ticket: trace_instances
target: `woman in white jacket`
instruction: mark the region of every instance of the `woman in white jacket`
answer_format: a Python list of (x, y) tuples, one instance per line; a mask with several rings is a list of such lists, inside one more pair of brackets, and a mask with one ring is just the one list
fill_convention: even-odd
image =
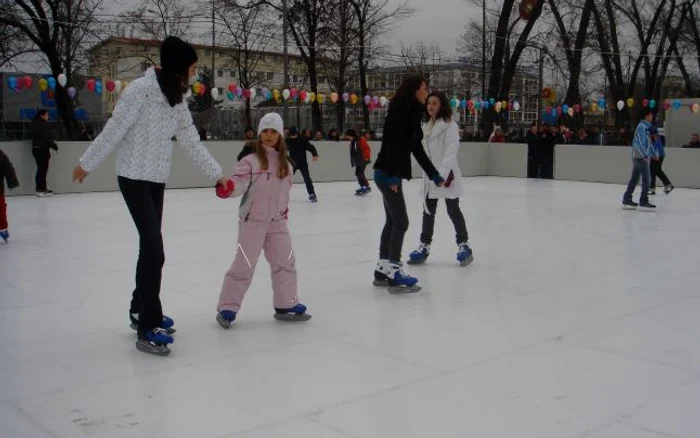
[(185, 99), (189, 83), (196, 72), (197, 54), (193, 47), (180, 39), (172, 36), (165, 39), (160, 50), (161, 68), (149, 68), (143, 77), (132, 82), (123, 92), (106, 126), (81, 157), (73, 173), (73, 179), (82, 182), (116, 148), (116, 169), (119, 187), (139, 234), (139, 253), (136, 271), (136, 285), (132, 297), (129, 313), (132, 328), (138, 332), (137, 349), (152, 354), (166, 356), (170, 351), (166, 344), (173, 343), (174, 321), (163, 313), (160, 298), (162, 270), (165, 259), (161, 230), (165, 184), (170, 174), (174, 136), (190, 158), (207, 176), (225, 185), (227, 179), (222, 177), (222, 169), (201, 142)]
[(458, 247), (457, 258), (461, 266), (466, 266), (473, 261), (472, 250), (468, 242), (468, 234), (464, 218), (459, 206), (459, 198), (463, 193), (463, 183), (458, 161), (459, 135), (459, 128), (452, 118), (452, 111), (445, 95), (438, 91), (433, 91), (427, 99), (427, 120), (423, 125), (424, 136), (423, 144), (430, 159), (435, 165), (440, 174), (445, 180), (445, 185), (441, 187), (434, 186), (424, 173), (423, 178), (424, 209), (419, 248), (410, 254), (408, 264), (420, 264), (426, 261), (430, 253), (430, 246), (432, 242), (438, 199), (445, 199), (448, 214), (454, 225)]

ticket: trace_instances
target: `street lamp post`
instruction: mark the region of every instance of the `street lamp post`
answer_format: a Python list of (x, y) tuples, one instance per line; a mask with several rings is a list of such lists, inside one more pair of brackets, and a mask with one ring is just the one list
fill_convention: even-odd
[[(282, 0), (283, 18), (283, 67), (284, 81), (283, 79), (284, 89), (289, 89), (289, 65), (288, 42), (288, 29), (289, 25), (288, 18), (288, 0)], [(288, 124), (288, 107), (287, 100), (284, 98), (283, 109), (283, 119), (285, 124)]]

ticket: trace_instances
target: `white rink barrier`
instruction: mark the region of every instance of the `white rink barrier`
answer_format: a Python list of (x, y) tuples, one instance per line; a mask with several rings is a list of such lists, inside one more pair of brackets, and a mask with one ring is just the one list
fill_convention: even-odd
[[(630, 147), (604, 146), (557, 145), (555, 153), (555, 179), (625, 184), (629, 177), (631, 168)], [(71, 193), (113, 191), (118, 191), (113, 152), (82, 184), (72, 182), (72, 171), (90, 142), (59, 142), (59, 154), (52, 151), (49, 171), (47, 179), (48, 185), (55, 193)], [(473, 176), (527, 177), (527, 146), (523, 144), (460, 143), (459, 161), (463, 176)], [(349, 142), (322, 141), (313, 143), (318, 150), (320, 158), (316, 164), (308, 160), (314, 182), (355, 181), (354, 170), (350, 165)], [(667, 148), (664, 169), (676, 187), (700, 188), (700, 149)], [(30, 142), (1, 142), (0, 147), (14, 164), (21, 184), (18, 189), (6, 192), (6, 196), (33, 195), (36, 166), (32, 155)], [(212, 186), (212, 182), (197, 169), (178, 146), (174, 145), (173, 165), (171, 175), (167, 183), (167, 188), (203, 188)], [(230, 173), (243, 146), (243, 141), (209, 141), (203, 143), (222, 166), (225, 173)], [(371, 142), (373, 163), (380, 146), (380, 142)], [(421, 171), (414, 159), (413, 168), (414, 179), (420, 177)], [(294, 182), (303, 182), (301, 175), (298, 171), (294, 178)], [(372, 163), (366, 171), (368, 178), (372, 179)]]

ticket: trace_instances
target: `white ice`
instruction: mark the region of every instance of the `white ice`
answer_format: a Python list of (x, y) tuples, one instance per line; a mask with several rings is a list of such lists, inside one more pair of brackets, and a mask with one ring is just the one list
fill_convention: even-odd
[[(556, 438), (578, 437), (611, 438), (696, 437), (700, 434), (700, 287), (700, 191), (679, 189), (653, 198), (660, 208), (654, 213), (620, 210), (622, 186), (556, 181), (486, 178), (466, 178), (467, 195), (461, 200), (475, 254), (474, 264), (462, 269), (456, 264), (453, 231), (442, 203), (439, 207), (433, 253), (425, 266), (407, 268), (425, 287), (418, 295), (395, 296), (370, 286), (384, 214), (379, 192), (357, 199), (352, 183), (318, 184), (319, 204), (308, 203), (302, 183), (294, 186), (290, 218), (299, 274), (300, 296), (314, 319), (295, 326), (272, 319), (269, 269), (263, 256), (235, 326), (226, 332), (214, 321), (215, 307), (224, 274), (235, 252), (238, 201), (219, 201), (211, 189), (167, 190), (164, 222), (166, 264), (161, 294), (166, 312), (175, 318), (178, 330), (171, 357), (160, 358), (137, 351), (127, 317), (137, 251), (137, 234), (119, 193), (8, 198), (11, 242), (0, 246), (0, 437), (268, 437), (391, 438), (395, 437)], [(404, 246), (404, 258), (418, 242), (421, 214), (418, 180), (406, 185), (411, 224)]]

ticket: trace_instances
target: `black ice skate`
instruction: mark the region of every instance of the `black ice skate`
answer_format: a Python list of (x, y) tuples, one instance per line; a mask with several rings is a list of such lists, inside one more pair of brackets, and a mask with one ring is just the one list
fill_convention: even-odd
[(288, 309), (275, 308), (274, 318), (279, 321), (296, 322), (300, 322), (307, 321), (311, 319), (311, 315), (305, 312), (307, 309), (305, 305), (301, 304), (298, 304), (293, 307)]

